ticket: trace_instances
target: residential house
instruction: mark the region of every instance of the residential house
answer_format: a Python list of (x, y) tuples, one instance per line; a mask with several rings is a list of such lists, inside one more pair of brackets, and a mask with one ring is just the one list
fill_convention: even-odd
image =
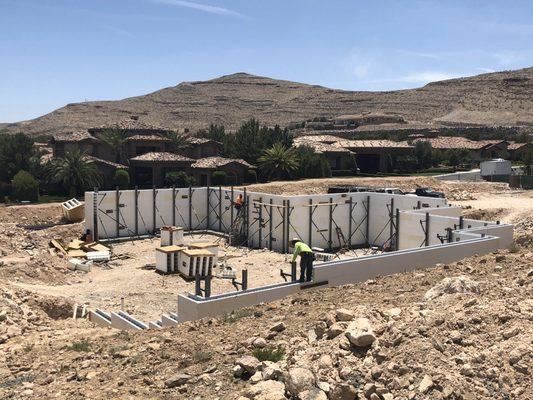
[(197, 159), (191, 166), (191, 173), (194, 178), (196, 183), (200, 186), (207, 186), (212, 184), (212, 179), (214, 171), (224, 171), (227, 176), (227, 184), (230, 185), (240, 184), (245, 181), (247, 171), (253, 166), (241, 159), (230, 159), (216, 156)]
[[(232, 182), (242, 183), (249, 165), (242, 160), (226, 159), (220, 156), (222, 144), (214, 140), (192, 137), (187, 147), (177, 152), (172, 152), (172, 141), (167, 135), (171, 130), (155, 126), (139, 120), (136, 115), (115, 124), (101, 126), (83, 131), (54, 135), (50, 142), (52, 149), (52, 157), (61, 157), (67, 152), (78, 149), (84, 152), (89, 160), (97, 166), (104, 178), (104, 188), (113, 188), (113, 177), (117, 169), (125, 169), (129, 171), (132, 184), (142, 188), (165, 185), (165, 175), (170, 172), (181, 171), (197, 177), (197, 182), (210, 181), (213, 172), (219, 167), (227, 172)], [(110, 129), (123, 131), (127, 137), (124, 147), (120, 152), (112, 148), (99, 138), (101, 134)], [(199, 163), (196, 168), (191, 165), (197, 160), (210, 160), (209, 164)]]

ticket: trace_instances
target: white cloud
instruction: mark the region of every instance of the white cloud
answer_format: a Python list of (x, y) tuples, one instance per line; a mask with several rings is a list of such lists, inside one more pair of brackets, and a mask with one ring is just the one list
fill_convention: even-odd
[(154, 2), (162, 4), (170, 5), (187, 8), (193, 9), (204, 12), (225, 16), (229, 16), (241, 18), (247, 18), (247, 16), (227, 8), (205, 4), (182, 0), (151, 0)]
[(345, 59), (343, 63), (346, 71), (350, 76), (354, 76), (359, 79), (363, 78), (368, 76), (372, 69), (373, 63), (368, 57), (358, 54), (354, 54), (349, 57)]

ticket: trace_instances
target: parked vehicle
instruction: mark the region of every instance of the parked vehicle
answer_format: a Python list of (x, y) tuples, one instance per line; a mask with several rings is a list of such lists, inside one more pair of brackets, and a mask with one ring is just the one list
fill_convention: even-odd
[(415, 195), (424, 197), (443, 198), (445, 197), (444, 193), (436, 191), (430, 188), (425, 187), (427, 188), (417, 188), (414, 193)]
[(365, 187), (350, 185), (338, 185), (334, 186), (330, 186), (328, 189), (328, 194), (337, 193), (341, 193), (360, 192), (373, 192), (376, 190), (373, 188)]
[(403, 194), (405, 193), (401, 190), (397, 188), (377, 188), (376, 190), (375, 188), (375, 192), (381, 193), (396, 194)]

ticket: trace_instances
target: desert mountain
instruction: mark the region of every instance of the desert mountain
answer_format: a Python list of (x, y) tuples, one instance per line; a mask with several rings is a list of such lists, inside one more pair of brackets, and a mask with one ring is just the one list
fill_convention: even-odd
[(186, 82), (145, 95), (114, 101), (98, 101), (69, 104), (46, 115), (27, 121), (2, 125), (9, 132), (21, 131), (33, 135), (66, 132), (117, 122), (132, 115), (139, 115), (142, 121), (168, 128), (181, 129), (188, 128), (193, 132), (212, 123), (222, 124), (230, 129), (235, 129), (246, 119), (253, 117), (268, 125), (285, 125), (319, 116), (332, 117), (342, 114), (359, 114), (365, 112), (373, 112), (400, 115), (413, 126), (473, 125), (490, 126), (504, 126), (533, 125), (533, 67), (514, 71), (497, 72), (470, 77), (435, 82), (416, 89), (380, 92), (347, 91), (239, 73), (206, 81)]

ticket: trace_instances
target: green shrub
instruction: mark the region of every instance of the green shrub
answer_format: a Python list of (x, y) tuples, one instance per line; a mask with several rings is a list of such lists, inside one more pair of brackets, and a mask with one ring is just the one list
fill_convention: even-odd
[(194, 184), (194, 177), (188, 176), (185, 172), (181, 171), (176, 171), (174, 172), (170, 172), (165, 175), (165, 184), (168, 186), (183, 187), (187, 187)]
[(117, 185), (120, 190), (125, 190), (129, 189), (130, 183), (130, 179), (129, 174), (126, 170), (122, 169), (118, 169), (115, 171), (114, 180), (115, 185), (116, 187)]
[(71, 346), (66, 346), (66, 349), (69, 350), (79, 352), (89, 352), (91, 349), (91, 345), (89, 341), (87, 340), (82, 340), (78, 342), (74, 342)]
[(26, 201), (37, 202), (39, 194), (39, 183), (32, 175), (25, 171), (21, 170), (14, 176), (12, 184), (12, 190), (14, 198), (20, 201)]
[(249, 169), (246, 174), (246, 183), (257, 183), (257, 174), (256, 170), (252, 169)]
[(212, 185), (215, 186), (219, 186), (226, 185), (227, 181), (227, 173), (223, 171), (214, 171), (212, 177)]
[(257, 348), (252, 351), (252, 355), (260, 361), (267, 361), (276, 362), (281, 360), (285, 354), (285, 350), (281, 347), (276, 348), (270, 347), (266, 347), (264, 348)]

